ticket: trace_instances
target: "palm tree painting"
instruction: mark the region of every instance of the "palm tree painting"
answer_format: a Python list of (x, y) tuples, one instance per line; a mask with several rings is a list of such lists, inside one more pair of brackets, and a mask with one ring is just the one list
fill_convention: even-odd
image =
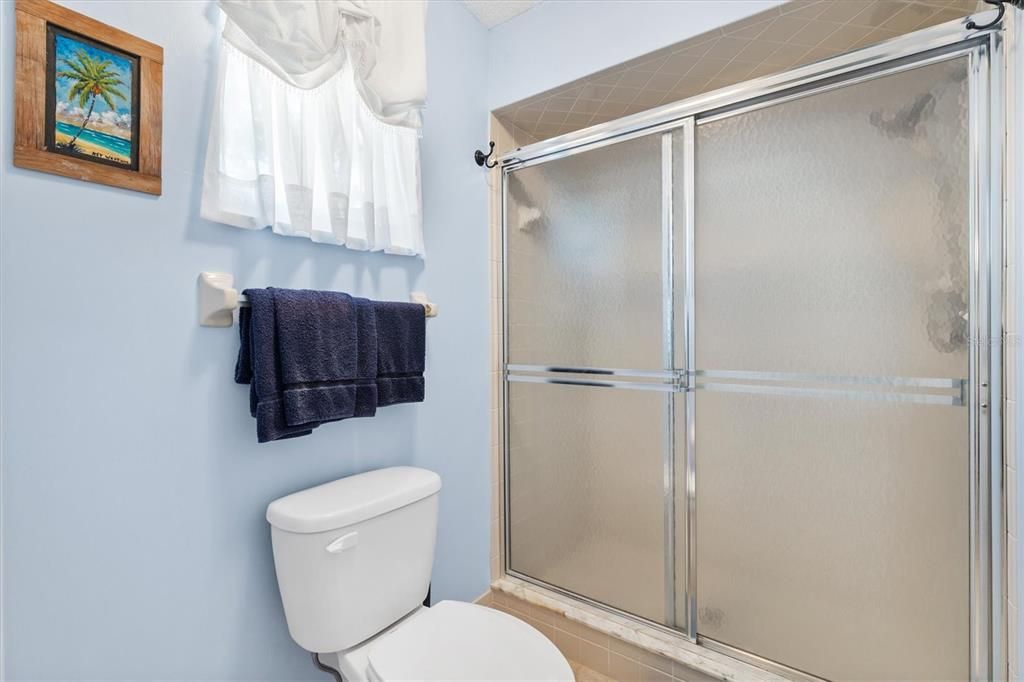
[(111, 164), (130, 166), (133, 162), (134, 124), (133, 79), (136, 72), (131, 57), (74, 35), (55, 29), (52, 38), (52, 113), (51, 148), (62, 153), (85, 157)]

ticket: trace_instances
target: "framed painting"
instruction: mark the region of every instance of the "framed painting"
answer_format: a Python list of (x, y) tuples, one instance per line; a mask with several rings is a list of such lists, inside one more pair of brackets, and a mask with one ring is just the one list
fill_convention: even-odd
[(14, 164), (21, 167), (159, 195), (161, 191), (162, 48), (47, 0), (17, 0)]

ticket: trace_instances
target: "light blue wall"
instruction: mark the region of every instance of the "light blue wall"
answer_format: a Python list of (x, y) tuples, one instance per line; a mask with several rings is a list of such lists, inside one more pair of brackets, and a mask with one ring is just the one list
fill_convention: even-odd
[[(489, 326), (487, 194), (484, 176), (469, 158), (487, 136), (485, 30), (456, 2), (433, 2), (428, 21), (430, 104), (424, 129), (422, 174), (428, 260), (378, 255), (206, 223), (198, 218), (201, 171), (216, 60), (216, 8), (206, 2), (75, 2), (68, 5), (164, 46), (164, 196), (157, 198), (11, 167), (14, 3), (1, 3), (0, 68), (3, 113), (0, 211), (2, 263), (4, 675), (5, 679), (325, 679), (287, 634), (275, 581), (264, 506), (280, 495), (344, 475), (396, 463), (432, 467), (443, 476), (440, 534), (434, 577), (435, 598), (473, 599), (486, 589), (489, 575)], [(405, 300), (410, 290), (425, 290), (440, 306), (441, 316), (429, 322), (427, 402), (387, 408), (376, 418), (326, 426), (307, 438), (257, 446), (245, 388), (231, 382), (238, 330), (198, 328), (195, 321), (194, 280), (200, 270), (233, 271), (242, 287), (270, 285), (344, 290), (370, 297)]]
[(491, 30), (488, 43), (488, 105), (492, 110), (660, 48), (686, 39), (781, 4), (782, 0), (601, 0), (549, 0)]

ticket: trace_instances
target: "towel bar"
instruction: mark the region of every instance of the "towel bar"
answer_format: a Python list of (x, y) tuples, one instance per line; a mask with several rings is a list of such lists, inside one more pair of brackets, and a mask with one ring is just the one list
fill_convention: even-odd
[[(198, 279), (198, 319), (200, 326), (215, 327), (230, 327), (233, 323), (233, 312), (236, 308), (250, 306), (249, 300), (235, 289), (233, 275), (227, 273), (209, 272), (201, 272)], [(437, 305), (429, 301), (424, 292), (411, 292), (410, 300), (423, 306), (426, 318), (436, 317), (438, 310)]]

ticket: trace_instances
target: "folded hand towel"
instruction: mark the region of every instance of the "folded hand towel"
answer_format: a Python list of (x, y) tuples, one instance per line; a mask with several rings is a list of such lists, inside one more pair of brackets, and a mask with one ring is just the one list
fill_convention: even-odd
[(425, 328), (426, 324), (423, 306), (415, 303), (374, 302), (377, 332), (377, 407), (410, 402), (422, 402), (424, 398)]
[[(247, 378), (251, 382), (250, 397), (250, 409), (257, 422), (257, 436), (259, 443), (310, 434), (319, 422), (289, 424), (286, 418), (279, 360), (274, 294), (270, 289), (248, 289), (243, 292), (248, 298), (251, 306), (244, 318), (240, 315), (243, 336), (236, 368), (236, 380), (244, 383)], [(244, 329), (250, 330), (246, 337)]]
[(357, 299), (339, 292), (273, 289), (286, 421), (290, 425), (338, 420), (359, 416), (373, 416), (376, 409), (376, 367), (369, 359), (376, 359), (376, 337), (373, 312), (365, 299)]

